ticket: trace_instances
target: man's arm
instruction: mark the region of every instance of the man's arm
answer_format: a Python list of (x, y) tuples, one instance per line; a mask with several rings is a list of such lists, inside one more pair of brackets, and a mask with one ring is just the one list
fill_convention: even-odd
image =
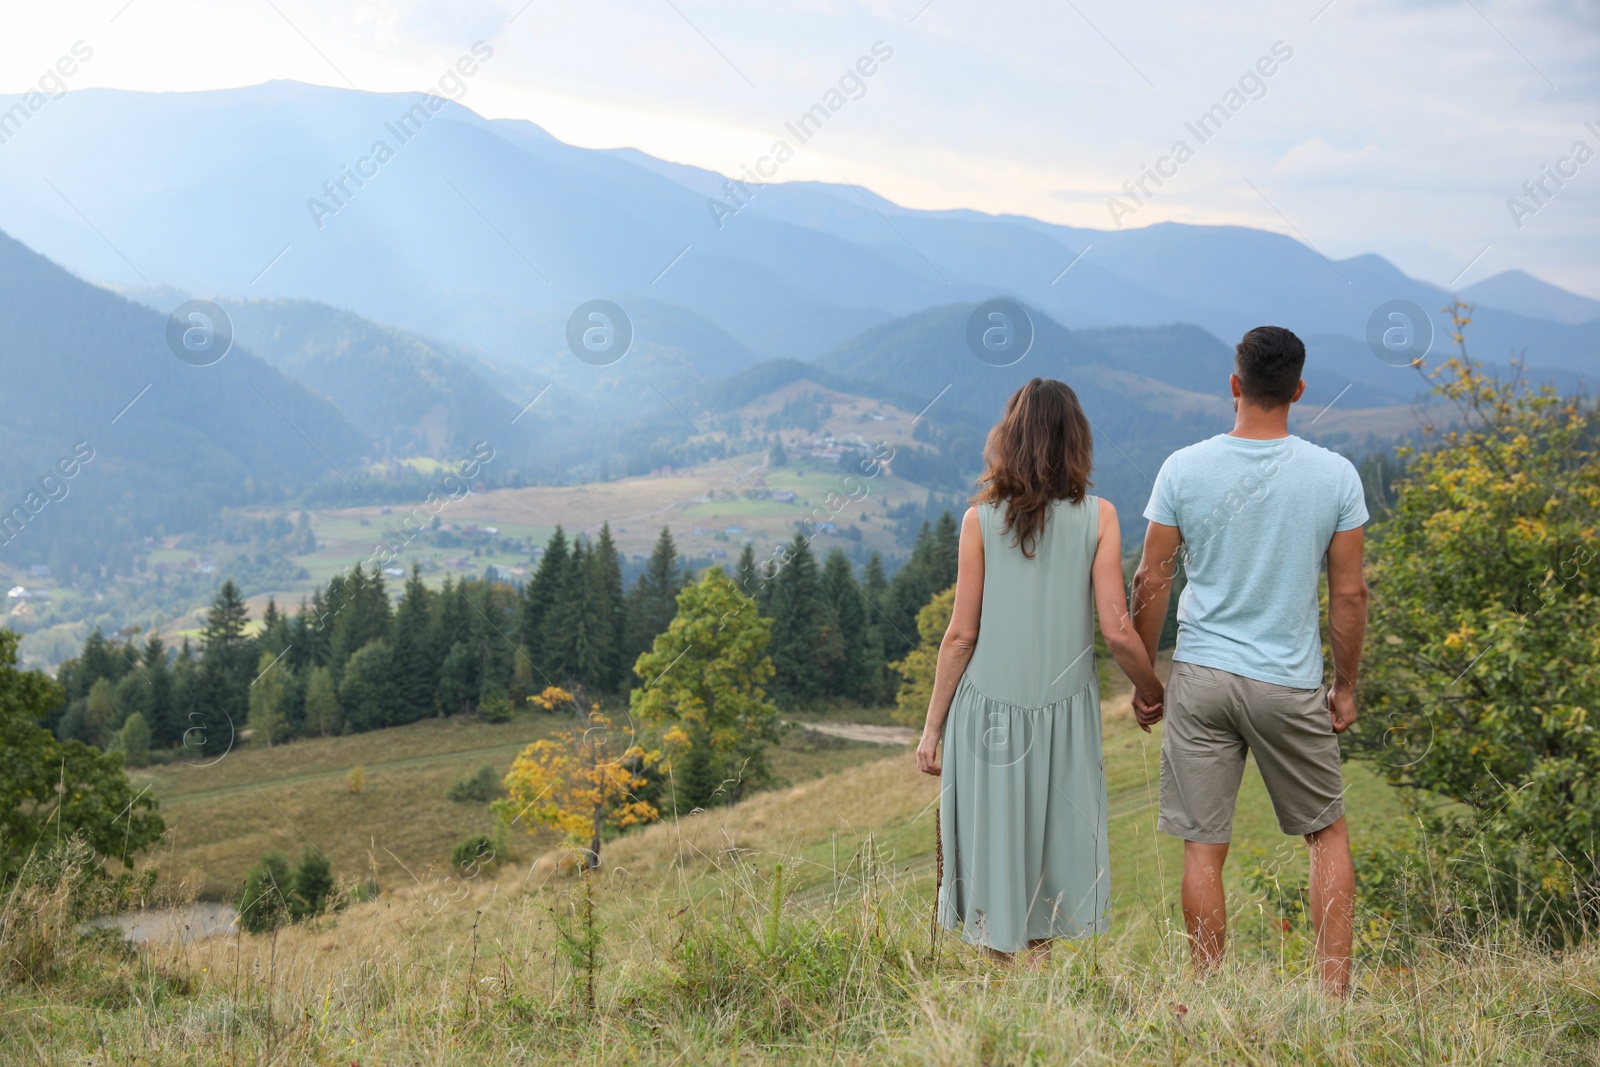
[(1182, 542), (1179, 528), (1151, 521), (1148, 526), (1141, 559), (1133, 580), (1132, 616), (1135, 628), (1144, 643), (1151, 662), (1155, 662), (1157, 646), (1166, 617), (1172, 583)]
[(1366, 621), (1368, 591), (1363, 572), (1364, 531), (1361, 527), (1333, 534), (1327, 554), (1330, 640), (1334, 664), (1334, 679), (1328, 698), (1334, 732), (1342, 732), (1355, 722), (1357, 715), (1354, 695), (1358, 679)]

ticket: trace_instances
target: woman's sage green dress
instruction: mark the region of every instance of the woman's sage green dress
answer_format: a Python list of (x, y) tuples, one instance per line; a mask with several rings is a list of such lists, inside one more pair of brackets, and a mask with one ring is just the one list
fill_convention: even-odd
[(1003, 952), (1017, 952), (1033, 939), (1082, 936), (1105, 931), (1110, 916), (1106, 789), (1102, 756), (1099, 695), (1094, 651), (1091, 573), (1098, 528), (1098, 499), (1087, 494), (1079, 504), (1056, 501), (1028, 560), (1003, 529), (1003, 506), (978, 505), (984, 560), (984, 580), (978, 640), (967, 669), (958, 684), (944, 730), (941, 812), (944, 882), (939, 895), (939, 918), (946, 928), (959, 928), (965, 941)]

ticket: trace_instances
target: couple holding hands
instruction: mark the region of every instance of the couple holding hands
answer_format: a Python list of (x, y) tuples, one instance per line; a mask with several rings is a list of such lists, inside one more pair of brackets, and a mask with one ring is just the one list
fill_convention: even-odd
[[(1110, 873), (1099, 692), (1094, 652), (1095, 619), (1116, 662), (1133, 684), (1135, 717), (1145, 731), (1162, 721), (1159, 830), (1185, 840), (1181, 897), (1193, 962), (1203, 971), (1222, 963), (1226, 926), (1222, 872), (1246, 755), (1254, 754), (1281, 829), (1310, 844), (1310, 903), (1319, 980), (1335, 996), (1348, 992), (1354, 878), (1345, 824), (1338, 735), (1352, 724), (1368, 594), (1362, 574), (1363, 527), (1368, 517), (1360, 478), (1347, 459), (1288, 433), (1288, 414), (1303, 392), (1304, 344), (1286, 328), (1258, 326), (1238, 343), (1230, 383), (1236, 415), (1234, 429), (1173, 453), (1158, 473), (1144, 515), (1149, 524), (1128, 610), (1116, 509), (1088, 492), (1093, 448), (1091, 428), (1071, 387), (1037, 377), (1016, 391), (988, 438), (980, 487), (961, 523), (957, 587), (952, 618), (939, 648), (936, 679), (917, 756), (920, 770), (941, 777), (941, 832), (947, 872), (938, 903), (940, 922), (991, 953), (1045, 956), (1054, 938), (1093, 935), (1109, 928)], [(1156, 673), (1156, 650), (1181, 552), (1186, 577), (1177, 612), (1178, 637), (1166, 683)], [(1325, 685), (1317, 582), (1326, 563), (1333, 676)]]

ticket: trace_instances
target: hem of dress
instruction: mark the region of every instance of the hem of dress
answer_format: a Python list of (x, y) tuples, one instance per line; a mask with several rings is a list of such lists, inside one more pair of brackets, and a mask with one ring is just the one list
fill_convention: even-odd
[(1109, 933), (1111, 919), (1107, 916), (1090, 923), (1084, 924), (1075, 931), (1053, 933), (1041, 938), (1024, 938), (1021, 944), (1011, 949), (997, 948), (986, 941), (969, 936), (964, 923), (950, 923), (941, 918), (940, 925), (945, 930), (958, 932), (962, 942), (973, 947), (1001, 953), (1012, 954), (1025, 951), (1030, 940), (1069, 941), (1079, 941)]

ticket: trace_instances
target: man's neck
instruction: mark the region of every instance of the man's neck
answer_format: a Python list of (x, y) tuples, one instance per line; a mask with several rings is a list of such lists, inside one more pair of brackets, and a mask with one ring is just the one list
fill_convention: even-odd
[(1286, 404), (1271, 408), (1262, 408), (1241, 398), (1236, 401), (1236, 422), (1229, 435), (1245, 439), (1262, 440), (1278, 439), (1289, 436), (1288, 421), (1290, 405)]

